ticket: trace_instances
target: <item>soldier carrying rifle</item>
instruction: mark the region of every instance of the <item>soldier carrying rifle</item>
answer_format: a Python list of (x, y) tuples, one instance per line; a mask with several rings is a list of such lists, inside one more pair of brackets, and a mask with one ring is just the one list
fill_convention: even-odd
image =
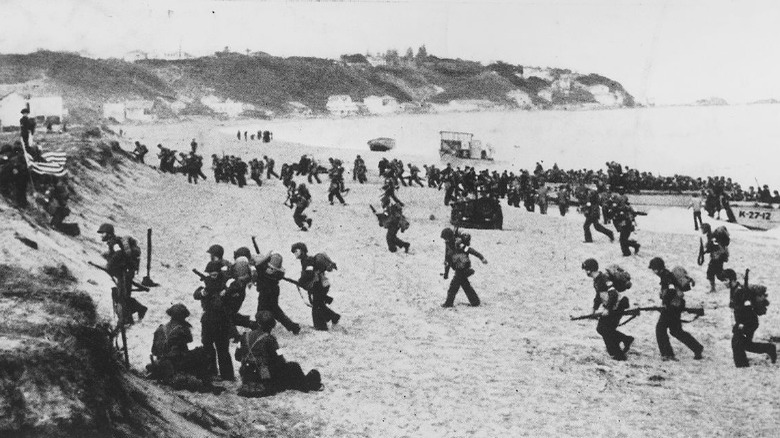
[(593, 278), (593, 284), (596, 294), (593, 301), (593, 317), (598, 317), (597, 332), (602, 336), (608, 353), (614, 360), (625, 361), (626, 356), (635, 338), (617, 330), (624, 312), (629, 306), (629, 300), (618, 292), (609, 276), (599, 270), (598, 262), (594, 258), (589, 258), (582, 263), (582, 268), (588, 277)]

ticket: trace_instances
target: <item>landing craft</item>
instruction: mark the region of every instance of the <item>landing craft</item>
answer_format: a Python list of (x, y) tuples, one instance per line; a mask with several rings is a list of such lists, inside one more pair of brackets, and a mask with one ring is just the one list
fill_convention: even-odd
[(465, 159), (470, 159), (493, 160), (493, 149), (489, 144), (484, 146), (480, 140), (475, 140), (473, 133), (449, 131), (440, 131), (441, 140), (440, 143), (440, 155), (443, 159), (448, 156)]
[(367, 141), (368, 145), (371, 151), (376, 151), (383, 152), (391, 150), (395, 147), (395, 139), (391, 138), (381, 137), (377, 138)]

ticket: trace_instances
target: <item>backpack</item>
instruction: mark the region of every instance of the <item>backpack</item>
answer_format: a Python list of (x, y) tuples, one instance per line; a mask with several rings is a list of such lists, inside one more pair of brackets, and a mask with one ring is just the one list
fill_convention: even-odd
[(154, 333), (152, 349), (152, 354), (158, 358), (164, 356), (168, 351), (168, 334), (165, 325), (161, 324)]
[(141, 250), (138, 244), (137, 240), (130, 236), (126, 236), (121, 238), (120, 239), (123, 254), (125, 258), (128, 262), (128, 266), (132, 267), (136, 271), (139, 269), (140, 265)]
[(675, 279), (675, 286), (681, 291), (686, 292), (691, 290), (691, 288), (695, 286), (695, 280), (687, 273), (686, 269), (680, 266), (676, 266), (669, 271), (672, 273)]
[(616, 291), (621, 292), (631, 288), (632, 284), (630, 274), (618, 265), (609, 265), (605, 270), (607, 275)]
[(330, 272), (337, 269), (337, 265), (330, 258), (325, 252), (315, 254), (314, 259), (314, 264), (315, 270), (322, 272)]
[(470, 259), (468, 254), (464, 252), (457, 252), (451, 255), (450, 262), (452, 266), (455, 270), (467, 270), (471, 268), (471, 264)]
[(714, 229), (712, 233), (712, 237), (716, 240), (718, 244), (724, 247), (729, 246), (730, 242), (730, 236), (727, 228), (723, 225)]

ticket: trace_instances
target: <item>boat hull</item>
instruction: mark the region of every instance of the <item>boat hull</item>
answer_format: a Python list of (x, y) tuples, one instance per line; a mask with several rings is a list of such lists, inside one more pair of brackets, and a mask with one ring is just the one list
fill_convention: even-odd
[(395, 147), (395, 140), (391, 138), (378, 138), (367, 141), (370, 151), (385, 152), (391, 150)]

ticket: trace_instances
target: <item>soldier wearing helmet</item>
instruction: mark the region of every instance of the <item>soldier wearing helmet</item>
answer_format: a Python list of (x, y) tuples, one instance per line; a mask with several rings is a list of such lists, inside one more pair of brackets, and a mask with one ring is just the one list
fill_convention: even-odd
[(334, 325), (338, 324), (341, 316), (327, 306), (334, 300), (328, 296), (330, 288), (330, 282), (321, 264), (317, 263), (317, 257), (308, 255), (308, 250), (305, 244), (301, 242), (297, 242), (291, 246), (291, 251), (301, 263), (301, 275), (297, 283), (304, 289), (307, 290), (312, 308), (312, 319), (315, 330), (327, 331), (328, 327), (327, 323), (330, 322)]
[(685, 307), (684, 292), (677, 289), (675, 276), (666, 268), (664, 260), (658, 256), (650, 260), (648, 267), (660, 278), (660, 296), (663, 308), (656, 326), (656, 336), (659, 349), (663, 360), (676, 360), (674, 352), (669, 339), (669, 333), (679, 340), (694, 352), (694, 360), (702, 359), (703, 346), (690, 334), (682, 329), (681, 314)]
[(131, 296), (134, 277), (139, 268), (140, 258), (140, 250), (135, 239), (129, 236), (123, 237), (116, 236), (113, 224), (102, 223), (97, 232), (102, 235), (100, 239), (108, 245), (108, 251), (105, 255), (107, 262), (106, 270), (115, 280), (123, 302), (118, 303), (122, 308), (124, 314), (119, 317), (127, 324), (133, 323), (133, 314), (137, 314), (139, 322), (143, 319), (148, 309)]
[[(283, 259), (280, 254), (272, 252), (257, 265), (257, 275), (256, 286), (258, 293), (258, 304), (257, 309), (258, 313), (262, 311), (269, 311), (273, 318), (277, 321), (286, 329), (296, 335), (300, 332), (300, 325), (292, 321), (284, 312), (279, 305), (280, 288), (279, 283), (286, 273), (282, 265)], [(301, 243), (303, 247), (305, 250), (305, 245)]]
[(445, 269), (442, 275), (444, 279), (447, 279), (451, 267), (455, 273), (448, 288), (446, 300), (441, 306), (445, 308), (453, 307), (456, 294), (462, 288), (472, 306), (479, 306), (481, 302), (476, 292), (470, 283), (469, 278), (474, 273), (469, 259), (469, 255), (473, 255), (481, 260), (483, 264), (487, 264), (485, 257), (474, 249), (470, 247), (470, 243), (469, 239), (464, 239), (465, 235), (460, 235), (448, 227), (442, 230), (440, 237), (445, 241)]
[(195, 291), (194, 298), (201, 301), (203, 312), (201, 319), (201, 339), (207, 358), (209, 374), (213, 376), (217, 375), (218, 370), (221, 379), (231, 381), (235, 379), (233, 366), (229, 348), (232, 326), (230, 318), (226, 310), (225, 301), (225, 286), (228, 274), (226, 263), (221, 257), (225, 250), (220, 245), (213, 245), (208, 251), (212, 258), (207, 264), (205, 270), (207, 276), (204, 280), (205, 288), (199, 288)]
[(307, 217), (304, 213), (304, 210), (311, 204), (311, 195), (304, 183), (302, 183), (289, 195), (290, 203), (290, 208), (294, 207), (293, 219), (297, 226), (303, 231), (308, 231), (311, 227), (312, 223), (312, 219)]
[(623, 311), (629, 307), (628, 297), (621, 297), (618, 291), (614, 288), (608, 275), (600, 271), (598, 261), (590, 257), (584, 261), (581, 266), (587, 276), (593, 279), (593, 286), (596, 293), (593, 302), (593, 313), (599, 315), (597, 331), (602, 337), (608, 353), (614, 359), (620, 361), (626, 360), (626, 356), (635, 338), (618, 331)]

